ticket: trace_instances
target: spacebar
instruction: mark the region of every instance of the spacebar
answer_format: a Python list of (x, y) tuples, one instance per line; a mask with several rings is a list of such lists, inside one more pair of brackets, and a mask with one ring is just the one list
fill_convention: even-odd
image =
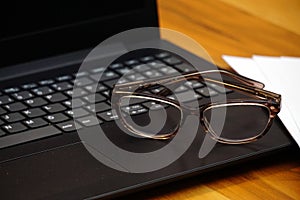
[(6, 136), (0, 138), (0, 149), (15, 145), (43, 138), (60, 134), (62, 133), (61, 131), (53, 126), (47, 126), (45, 127), (44, 127), (27, 131), (19, 133)]

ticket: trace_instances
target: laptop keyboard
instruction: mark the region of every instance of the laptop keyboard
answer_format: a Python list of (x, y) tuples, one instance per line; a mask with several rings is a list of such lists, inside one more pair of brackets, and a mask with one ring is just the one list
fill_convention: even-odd
[[(100, 82), (97, 82), (97, 73), (103, 72), (103, 68), (95, 68), (89, 71), (82, 72), (75, 74), (65, 74), (45, 80), (41, 80), (37, 82), (24, 84), (19, 86), (7, 88), (0, 91), (0, 149), (39, 139), (71, 132), (79, 128), (92, 126), (119, 119), (111, 110), (109, 94), (113, 86), (117, 81), (122, 83), (139, 80), (143, 80), (151, 78), (156, 78), (180, 72), (188, 72), (195, 71), (194, 68), (180, 59), (166, 52), (162, 52), (157, 54), (129, 60), (123, 62), (112, 64), (109, 69), (104, 71)], [(175, 91), (180, 95), (184, 96), (189, 89), (194, 89), (198, 99), (211, 97), (209, 95), (219, 95), (218, 86), (214, 84), (207, 86), (202, 82), (192, 81), (180, 86)], [(131, 106), (128, 112), (131, 115), (136, 115), (148, 111), (147, 102)], [(99, 121), (96, 121), (89, 113), (96, 112)], [(92, 91), (96, 91), (95, 98), (92, 98)], [(77, 117), (75, 121), (72, 119), (75, 112)], [(77, 89), (73, 91), (73, 85), (77, 85)], [(133, 69), (134, 73), (127, 73)], [(72, 111), (72, 103), (74, 108)], [(230, 93), (230, 90), (225, 91)], [(76, 128), (74, 123), (77, 123)], [(74, 98), (72, 102), (72, 95)]]

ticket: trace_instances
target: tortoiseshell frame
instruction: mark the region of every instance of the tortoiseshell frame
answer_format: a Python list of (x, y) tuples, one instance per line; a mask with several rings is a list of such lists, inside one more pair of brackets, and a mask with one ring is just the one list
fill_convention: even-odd
[[(144, 81), (139, 81), (115, 85), (113, 92), (114, 97), (112, 104), (116, 109), (118, 116), (121, 116), (121, 121), (126, 129), (139, 136), (155, 139), (170, 139), (176, 134), (181, 124), (177, 128), (174, 132), (161, 135), (150, 136), (136, 130), (124, 121), (120, 107), (120, 103), (118, 100), (125, 96), (131, 98), (133, 97), (148, 100), (154, 100), (163, 102), (176, 107), (181, 111), (181, 123), (182, 123), (187, 115), (191, 114), (195, 114), (200, 111), (200, 121), (206, 133), (209, 133), (212, 138), (218, 142), (229, 144), (242, 144), (252, 142), (260, 138), (267, 133), (272, 124), (273, 119), (276, 117), (280, 110), (281, 102), (281, 95), (269, 91), (263, 90), (264, 84), (242, 76), (223, 70), (208, 70), (210, 71), (197, 72), (174, 76), (167, 77), (163, 79), (155, 79)], [(237, 140), (225, 139), (220, 137), (209, 127), (208, 122), (204, 119), (203, 114), (206, 110), (216, 107), (225, 106), (231, 106), (234, 105), (254, 105), (266, 108), (269, 112), (269, 119), (264, 130), (253, 137), (244, 139)], [(198, 108), (192, 108), (182, 105), (177, 101), (163, 96), (169, 91), (166, 89), (157, 94), (144, 93), (144, 91), (152, 87), (163, 85), (164, 86), (169, 86), (176, 85), (184, 81), (189, 81), (192, 80), (196, 80), (208, 83), (208, 82), (221, 85), (229, 89), (238, 91), (254, 99), (239, 99), (229, 100), (225, 103), (223, 102), (211, 103), (203, 105)], [(209, 76), (217, 73), (222, 76), (227, 76), (239, 83), (233, 82), (217, 80)]]

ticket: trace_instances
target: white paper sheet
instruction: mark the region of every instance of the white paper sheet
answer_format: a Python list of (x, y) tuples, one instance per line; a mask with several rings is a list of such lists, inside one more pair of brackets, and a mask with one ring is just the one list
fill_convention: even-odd
[(251, 58), (238, 57), (234, 56), (225, 56), (224, 54), (223, 58), (228, 64), (240, 74), (253, 79), (261, 82), (266, 85), (265, 89), (278, 93), (282, 95), (282, 108), (279, 114), (280, 118), (288, 130), (299, 146), (300, 146), (300, 108), (298, 104), (300, 97), (299, 93), (300, 79), (298, 76), (300, 75), (300, 58), (290, 57), (281, 57), (259, 56), (255, 55)]

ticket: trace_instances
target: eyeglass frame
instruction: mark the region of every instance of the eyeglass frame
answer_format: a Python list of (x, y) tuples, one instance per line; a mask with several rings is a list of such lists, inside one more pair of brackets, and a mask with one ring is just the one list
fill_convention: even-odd
[[(265, 84), (259, 82), (237, 74), (235, 74), (225, 70), (207, 70), (207, 71), (187, 73), (181, 75), (164, 77), (163, 79), (159, 78), (155, 79), (137, 81), (119, 84), (115, 85), (112, 92), (114, 96), (112, 103), (113, 108), (118, 108), (116, 111), (121, 120), (122, 124), (132, 133), (142, 137), (154, 139), (162, 139), (160, 140), (170, 139), (177, 134), (179, 128), (187, 115), (195, 114), (195, 111), (200, 111), (200, 122), (206, 134), (210, 134), (211, 138), (218, 142), (228, 144), (243, 144), (255, 141), (264, 136), (270, 128), (274, 119), (280, 111), (281, 105), (281, 95), (263, 89)], [(235, 140), (222, 138), (215, 133), (209, 126), (205, 120), (203, 114), (208, 109), (220, 106), (229, 106), (231, 105), (254, 105), (263, 107), (268, 109), (269, 113), (269, 119), (264, 130), (257, 135), (249, 138)], [(172, 105), (179, 109), (181, 113), (180, 123), (177, 129), (172, 133), (156, 136), (157, 135), (150, 136), (137, 131), (124, 121), (119, 100), (125, 96), (127, 97), (142, 98), (146, 100), (158, 101)], [(208, 82), (221, 85), (225, 88), (241, 92), (257, 99), (239, 99), (227, 100), (226, 103), (220, 102), (209, 103), (202, 105), (197, 108), (193, 108), (182, 105), (176, 100), (171, 99), (161, 95), (169, 90), (165, 89), (156, 94), (146, 93), (141, 92), (153, 87), (160, 86), (173, 85), (185, 81), (195, 80), (207, 83)], [(218, 73), (221, 75), (225, 75), (241, 83), (232, 83), (204, 77), (206, 74)]]

